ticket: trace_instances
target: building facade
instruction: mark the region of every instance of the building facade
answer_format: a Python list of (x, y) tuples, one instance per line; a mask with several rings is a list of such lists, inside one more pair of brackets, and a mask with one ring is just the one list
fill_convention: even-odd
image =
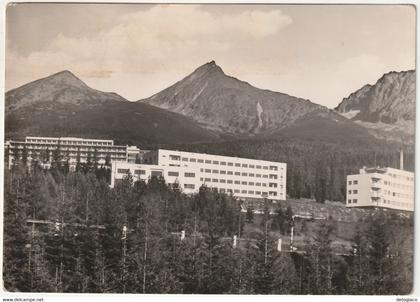
[(409, 211), (414, 211), (414, 173), (403, 170), (391, 168), (361, 168), (359, 174), (347, 176), (347, 186), (346, 203), (347, 207), (378, 207)]
[(287, 165), (282, 163), (251, 159), (178, 151), (160, 149), (155, 151), (151, 151), (143, 155), (143, 164), (137, 165), (122, 163), (113, 163), (112, 170), (111, 185), (112, 187), (129, 173), (136, 179), (146, 180), (151, 176), (160, 173), (169, 184), (177, 182), (186, 193), (193, 193), (198, 192), (200, 186), (204, 184), (208, 187), (217, 189), (220, 193), (231, 193), (239, 198), (250, 199), (258, 199), (265, 198), (273, 200), (286, 200), (286, 175)]
[(12, 164), (15, 157), (21, 158), (25, 148), (27, 154), (28, 162), (36, 159), (46, 163), (50, 162), (55, 152), (59, 149), (59, 154), (63, 161), (69, 161), (69, 165), (75, 165), (79, 159), (81, 163), (85, 163), (89, 156), (92, 161), (95, 157), (98, 164), (105, 164), (107, 157), (112, 162), (126, 162), (131, 158), (135, 157), (134, 153), (139, 151), (138, 147), (122, 146), (115, 146), (113, 140), (89, 139), (66, 137), (57, 138), (51, 137), (26, 137), (25, 141), (20, 141), (10, 140), (6, 142), (6, 146), (8, 157), (9, 166)]

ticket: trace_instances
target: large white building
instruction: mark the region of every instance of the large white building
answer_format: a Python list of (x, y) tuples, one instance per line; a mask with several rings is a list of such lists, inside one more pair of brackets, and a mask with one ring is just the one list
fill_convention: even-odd
[(414, 211), (414, 173), (403, 170), (391, 168), (362, 168), (359, 174), (347, 176), (347, 186), (346, 203), (347, 207), (377, 207), (386, 208), (409, 211)]
[(64, 160), (69, 160), (70, 165), (75, 165), (79, 156), (81, 164), (85, 162), (90, 155), (91, 161), (95, 155), (99, 164), (104, 164), (107, 156), (111, 162), (125, 162), (130, 161), (134, 162), (139, 150), (137, 147), (123, 146), (115, 146), (113, 140), (92, 139), (88, 139), (68, 137), (28, 137), (23, 141), (12, 140), (6, 141), (6, 145), (8, 156), (9, 167), (17, 155), (21, 159), (23, 150), (26, 149), (28, 160), (37, 159), (47, 162), (52, 158), (55, 150), (59, 149), (60, 157)]
[(273, 200), (286, 200), (286, 175), (287, 165), (283, 163), (251, 159), (177, 151), (158, 149), (160, 150), (147, 152), (143, 157), (144, 164), (135, 164), (116, 162), (112, 164), (111, 188), (129, 174), (136, 180), (148, 180), (152, 175), (163, 176), (168, 184), (178, 183), (185, 193), (193, 193), (197, 192), (203, 183), (208, 187), (215, 188), (220, 192), (225, 193), (231, 193), (239, 198), (250, 199), (256, 199), (265, 198)]

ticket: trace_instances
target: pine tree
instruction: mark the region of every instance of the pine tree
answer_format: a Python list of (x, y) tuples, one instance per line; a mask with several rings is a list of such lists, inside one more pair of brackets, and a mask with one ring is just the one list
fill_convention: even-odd
[(3, 242), (4, 246), (3, 255), (3, 278), (5, 288), (10, 291), (30, 291), (30, 271), (28, 253), (30, 248), (28, 235), (29, 231), (26, 222), (27, 216), (26, 211), (26, 193), (25, 187), (27, 184), (24, 178), (18, 175), (12, 177), (10, 183), (6, 177), (5, 189), (4, 212), (4, 233)]
[(253, 206), (249, 206), (247, 207), (246, 218), (246, 222), (249, 223), (253, 223), (254, 219), (254, 211), (252, 207)]

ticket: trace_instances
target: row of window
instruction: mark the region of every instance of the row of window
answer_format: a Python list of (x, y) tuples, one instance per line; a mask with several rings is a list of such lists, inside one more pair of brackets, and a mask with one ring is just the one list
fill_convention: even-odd
[[(385, 199), (384, 200), (383, 198), (382, 203), (387, 204), (393, 205), (401, 207), (410, 208), (410, 203), (394, 201)], [(348, 204), (352, 204), (350, 203), (356, 204), (358, 200), (356, 199), (348, 199)], [(376, 200), (372, 200), (372, 202), (376, 203)]]
[(273, 165), (267, 166), (255, 165), (251, 164), (227, 162), (226, 161), (208, 160), (198, 159), (192, 158), (182, 157), (178, 155), (169, 155), (170, 160), (189, 162), (193, 162), (209, 164), (228, 166), (233, 166), (237, 167), (250, 168), (261, 169), (277, 171), (278, 167)]
[(395, 183), (388, 181), (384, 181), (384, 184), (392, 187), (404, 189), (411, 189), (413, 188), (413, 184), (409, 185), (397, 183)]
[(213, 186), (213, 189), (217, 189), (220, 193), (229, 193), (242, 194), (264, 196), (276, 196), (278, 195), (277, 192), (273, 191), (266, 192), (262, 191), (246, 190), (241, 190), (237, 189), (231, 190), (233, 189), (215, 188)]
[[(80, 145), (99, 145), (108, 146), (114, 144), (111, 142), (102, 142), (84, 141), (60, 141), (60, 144)], [(58, 144), (58, 141), (56, 140), (44, 140), (40, 139), (36, 140), (32, 139), (27, 139), (27, 142), (30, 143), (43, 143)]]
[[(179, 172), (173, 171), (169, 171), (168, 174), (168, 176), (177, 177), (179, 177)], [(193, 178), (195, 177), (195, 173), (191, 172), (185, 172), (184, 175), (184, 177)]]
[[(274, 174), (257, 174), (253, 173), (241, 172), (235, 171), (237, 172), (232, 171), (209, 169), (200, 169), (201, 172), (207, 173), (227, 175), (243, 176), (248, 177), (246, 176), (252, 177), (265, 178), (274, 179), (278, 179), (278, 175)], [(283, 176), (284, 175), (280, 175), (281, 180)]]
[(409, 208), (411, 207), (410, 203), (405, 202), (401, 202), (390, 200), (384, 199), (383, 198), (382, 203), (396, 206), (400, 207)]
[(408, 181), (414, 181), (414, 177), (409, 176), (405, 176), (392, 173), (389, 173), (388, 175), (394, 178), (407, 180)]
[[(388, 190), (384, 190), (383, 192), (387, 195), (391, 195), (395, 197), (404, 198), (410, 198), (411, 196), (410, 194), (404, 193), (392, 192)], [(348, 190), (348, 194), (358, 194), (358, 190)]]
[[(104, 149), (100, 148), (95, 148), (91, 146), (89, 147), (76, 147), (78, 148), (74, 147), (61, 146), (59, 151), (96, 151), (94, 150), (101, 152), (115, 152), (126, 153), (126, 147), (111, 146), (107, 148)], [(26, 145), (26, 149), (31, 150), (45, 150), (52, 146), (49, 146), (43, 145), (38, 147), (36, 146)], [(18, 145), (12, 144), (11, 147), (13, 149), (23, 150), (25, 146), (21, 145)], [(59, 145), (53, 145), (56, 149)], [(49, 150), (54, 150), (54, 148), (50, 148)]]
[[(128, 174), (130, 173), (130, 169), (126, 169), (118, 168), (117, 171), (117, 173), (124, 174)], [(134, 174), (137, 175), (145, 175), (146, 173), (146, 171), (145, 170), (137, 169), (135, 171), (134, 169)], [(151, 176), (162, 176), (162, 172), (160, 171), (151, 171)]]
[[(267, 183), (255, 182), (240, 181), (236, 180), (232, 180), (209, 178), (200, 178), (200, 181), (210, 183), (210, 182), (215, 183), (225, 183), (230, 184), (241, 185), (258, 186), (267, 187)], [(275, 188), (277, 188), (279, 184), (275, 183), (268, 183), (268, 187)], [(281, 188), (283, 188), (283, 185), (280, 185)]]
[[(96, 156), (98, 158), (106, 158), (107, 154), (108, 155), (112, 157), (117, 157), (126, 158), (126, 154), (111, 152), (107, 153), (97, 153)], [(75, 158), (77, 157), (77, 153), (70, 153), (60, 152), (60, 156), (67, 158)], [(39, 152), (35, 152), (29, 151), (27, 153), (28, 155), (32, 155), (32, 154), (40, 156), (43, 153)], [(88, 156), (88, 153), (82, 153), (84, 152), (80, 153), (80, 157), (85, 158), (89, 157)], [(51, 151), (50, 153), (51, 157), (54, 153), (54, 151)], [(94, 156), (93, 152), (89, 155), (93, 158)], [(22, 155), (22, 152), (19, 152), (18, 155)], [(8, 154), (11, 156), (13, 156), (13, 154)]]
[(358, 183), (358, 181), (356, 180), (350, 181), (352, 180), (348, 181), (349, 186), (350, 185), (354, 184), (352, 185), (357, 185)]

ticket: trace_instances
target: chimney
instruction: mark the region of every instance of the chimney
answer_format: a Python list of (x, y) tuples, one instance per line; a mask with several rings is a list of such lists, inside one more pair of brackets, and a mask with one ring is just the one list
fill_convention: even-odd
[(398, 167), (402, 170), (404, 170), (404, 160), (403, 149), (401, 146), (400, 151), (400, 167)]

